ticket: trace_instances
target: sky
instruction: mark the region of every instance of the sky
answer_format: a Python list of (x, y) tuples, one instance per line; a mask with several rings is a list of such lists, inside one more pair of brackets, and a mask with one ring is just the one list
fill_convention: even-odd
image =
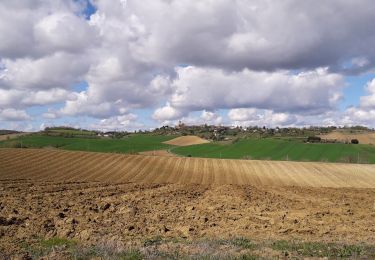
[(1, 0), (0, 5), (0, 128), (27, 131), (37, 131), (47, 126), (63, 125), (104, 131), (150, 129), (164, 125), (174, 125), (181, 121), (187, 124), (203, 124), (281, 127), (330, 126), (343, 126), (362, 125), (375, 128), (375, 0), (334, 0), (328, 1), (304, 0), (199, 0), (56, 0), (52, 1), (34, 0)]

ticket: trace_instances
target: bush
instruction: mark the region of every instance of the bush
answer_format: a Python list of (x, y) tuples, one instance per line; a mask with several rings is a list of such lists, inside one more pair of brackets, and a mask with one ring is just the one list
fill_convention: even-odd
[(317, 136), (310, 136), (307, 138), (307, 142), (315, 143), (316, 142), (321, 142), (321, 138)]
[(359, 144), (359, 143), (358, 139), (352, 139), (351, 142), (351, 144)]

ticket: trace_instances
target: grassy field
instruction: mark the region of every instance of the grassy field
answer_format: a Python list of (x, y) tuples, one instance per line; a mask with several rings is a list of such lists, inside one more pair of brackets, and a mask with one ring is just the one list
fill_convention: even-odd
[(375, 146), (368, 145), (334, 144), (326, 144), (322, 143), (310, 144), (297, 140), (277, 139), (268, 138), (266, 139), (247, 139), (241, 140), (232, 144), (225, 144), (213, 143), (190, 146), (173, 148), (172, 152), (179, 155), (196, 157), (219, 158), (242, 159), (256, 159), (279, 160), (308, 161), (346, 162), (375, 163)]
[(298, 139), (288, 139), (284, 138), (280, 139), (272, 138), (254, 139), (256, 138), (242, 139), (233, 143), (224, 144), (219, 142), (179, 147), (172, 146), (162, 143), (176, 137), (171, 136), (136, 134), (120, 139), (104, 138), (92, 138), (78, 137), (70, 138), (58, 136), (48, 136), (37, 134), (20, 137), (8, 140), (0, 141), (0, 147), (9, 148), (35, 148), (52, 147), (67, 150), (82, 151), (105, 152), (128, 153), (134, 153), (146, 151), (169, 149), (175, 154), (185, 156), (212, 158), (243, 159), (278, 160), (305, 161), (346, 162), (351, 163), (375, 163), (375, 146), (361, 144), (357, 145), (337, 143), (305, 143)]
[(35, 148), (51, 147), (69, 150), (82, 151), (105, 152), (133, 153), (152, 150), (168, 149), (171, 146), (161, 142), (163, 142), (171, 139), (175, 136), (159, 136), (139, 134), (138, 135), (134, 135), (121, 139), (99, 138), (70, 138), (53, 136), (33, 135), (26, 136), (11, 140), (8, 140), (0, 142), (0, 147), (7, 148), (18, 148), (22, 147)]

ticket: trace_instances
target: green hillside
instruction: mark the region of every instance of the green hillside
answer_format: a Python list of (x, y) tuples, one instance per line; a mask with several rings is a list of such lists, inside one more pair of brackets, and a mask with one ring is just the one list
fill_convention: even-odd
[(103, 152), (110, 152), (131, 153), (152, 150), (168, 149), (171, 145), (161, 143), (175, 137), (173, 136), (148, 135), (142, 134), (135, 134), (122, 139), (102, 138), (70, 138), (55, 136), (33, 135), (22, 137), (16, 139), (0, 142), (0, 147), (12, 147), (35, 148), (51, 147), (69, 150)]
[(358, 145), (334, 143), (333, 144), (321, 143), (305, 143), (299, 140), (291, 139), (292, 140), (266, 138), (264, 139), (244, 139), (231, 144), (225, 144), (213, 143), (198, 145), (183, 147), (178, 147), (171, 149), (174, 153), (185, 156), (216, 158), (247, 159), (287, 160), (300, 161), (317, 161), (340, 162), (350, 162), (375, 163), (375, 147), (368, 145)]

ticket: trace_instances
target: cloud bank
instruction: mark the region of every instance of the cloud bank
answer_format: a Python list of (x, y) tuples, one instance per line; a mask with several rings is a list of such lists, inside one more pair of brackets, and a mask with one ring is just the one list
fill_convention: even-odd
[[(360, 77), (364, 73), (374, 73), (375, 57), (375, 15), (375, 3), (371, 0), (364, 0), (359, 2), (335, 0), (319, 4), (312, 0), (303, 1), (293, 0), (282, 1), (260, 0), (204, 0), (200, 1), (180, 0), (117, 0), (113, 1), (95, 0), (89, 2), (97, 9), (88, 17), (86, 13), (87, 1), (47, 1), (33, 0), (17, 1), (5, 0), (0, 2), (0, 121), (9, 126), (11, 121), (28, 122), (43, 122), (75, 117), (90, 117), (93, 121), (92, 126), (111, 129), (111, 125), (124, 128), (149, 127), (141, 121), (152, 121), (151, 126), (183, 119), (190, 122), (205, 122), (235, 124), (288, 125), (329, 124), (364, 124), (374, 126), (375, 112), (375, 89), (373, 80), (363, 87), (368, 91), (361, 98), (359, 104), (340, 111), (339, 106), (344, 97), (344, 91), (347, 86), (345, 78), (349, 75)], [(30, 117), (28, 110), (39, 106), (40, 113)], [(88, 87), (78, 91), (73, 86), (84, 81)], [(137, 110), (148, 110), (148, 115), (138, 115)]]

